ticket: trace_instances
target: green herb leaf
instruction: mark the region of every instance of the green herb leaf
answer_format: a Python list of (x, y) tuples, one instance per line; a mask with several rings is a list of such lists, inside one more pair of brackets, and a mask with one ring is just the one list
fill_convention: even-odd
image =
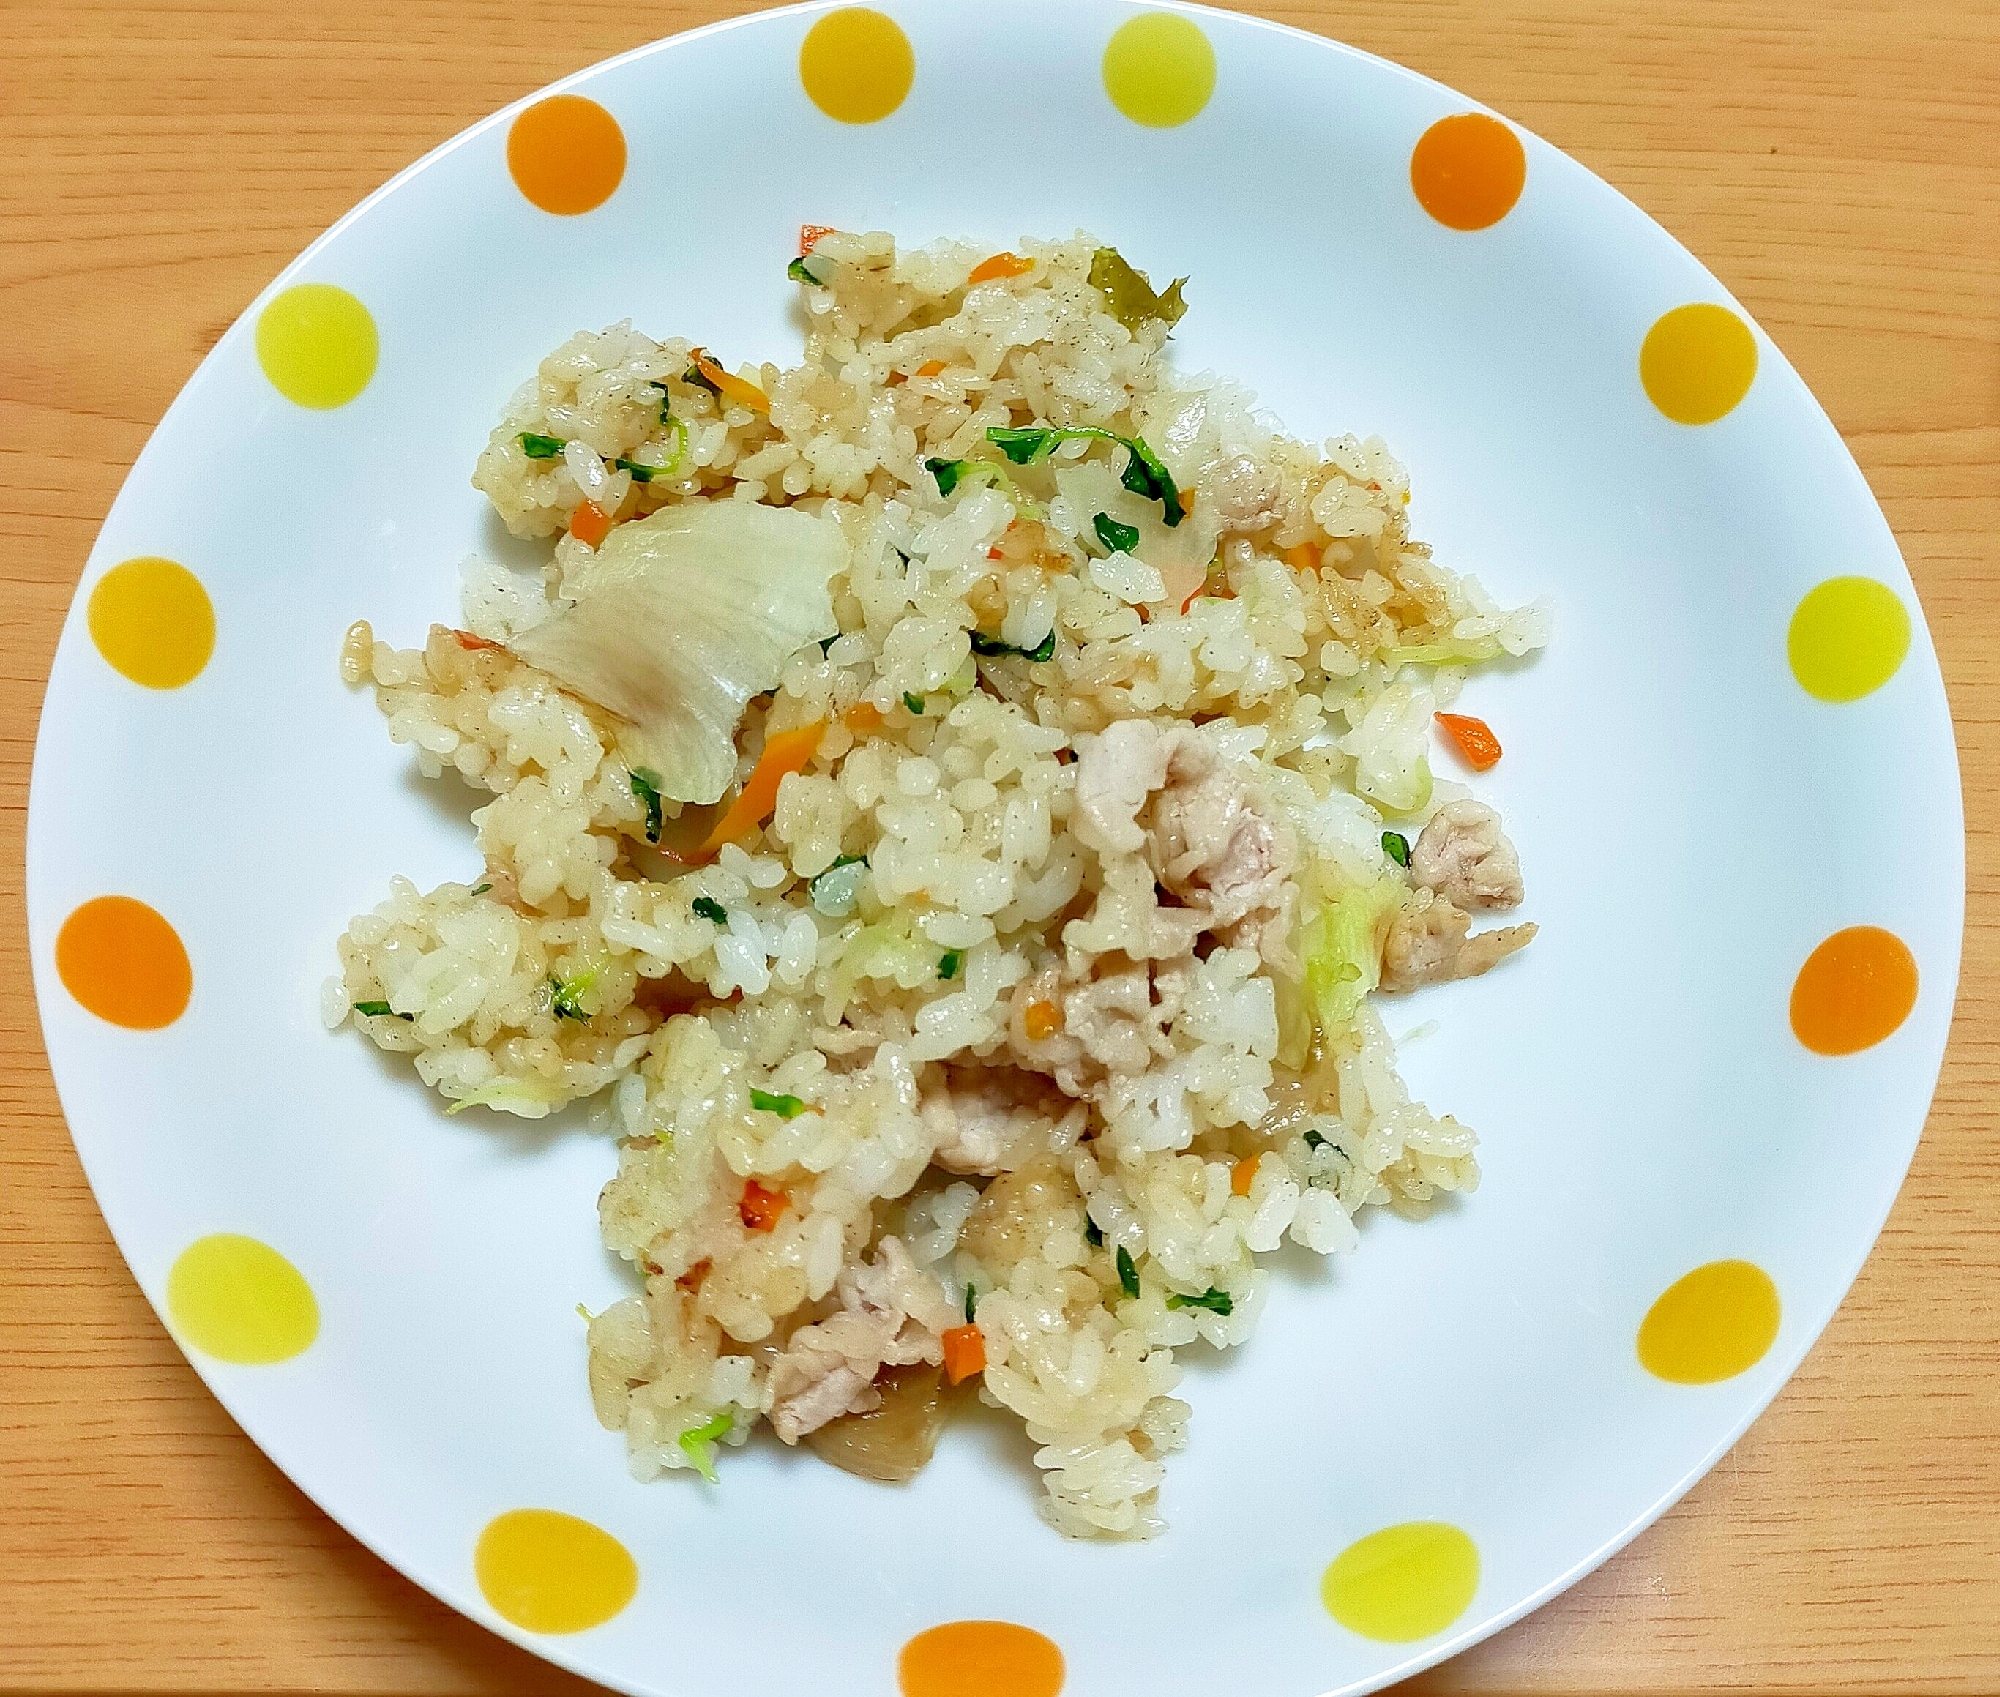
[(666, 472), (669, 468), (665, 466), (654, 466), (623, 457), (617, 457), (612, 462), (615, 468), (624, 470), (631, 474), (635, 482), (642, 484), (650, 483), (653, 478)]
[(1401, 833), (1394, 831), (1385, 831), (1381, 838), (1381, 846), (1390, 859), (1400, 866), (1408, 867), (1410, 863), (1410, 845), (1408, 839)]
[(732, 1414), (726, 1411), (712, 1416), (708, 1421), (681, 1434), (678, 1441), (680, 1447), (707, 1483), (716, 1485), (718, 1478), (714, 1464), (714, 1442), (731, 1433), (734, 1423)]
[(1027, 465), (1052, 450), (1057, 442), (1079, 432), (1068, 432), (1046, 427), (990, 427), (986, 433), (987, 440), (999, 447), (1008, 460), (1017, 465)]
[(1136, 548), (1141, 534), (1138, 528), (1115, 520), (1107, 513), (1101, 512), (1094, 517), (1093, 528), (1099, 540), (1108, 552), (1131, 554)]
[(1308, 1129), (1304, 1134), (1304, 1139), (1309, 1149), (1316, 1149), (1330, 1144), (1331, 1140), (1315, 1129)]
[(803, 1100), (793, 1095), (769, 1093), (753, 1087), (750, 1093), (753, 1108), (778, 1114), (782, 1119), (789, 1120), (799, 1116), (807, 1109)]
[(552, 976), (549, 981), (551, 994), (551, 1011), (559, 1018), (586, 1024), (591, 1016), (581, 1005), (581, 999), (593, 986), (599, 975), (597, 969), (588, 969), (565, 979)]
[(659, 413), (659, 422), (663, 427), (675, 422), (670, 413), (671, 397), (670, 389), (663, 381), (656, 385), (660, 390)]
[(1052, 627), (1047, 636), (1032, 649), (1025, 649), (974, 630), (967, 633), (974, 654), (987, 657), (1017, 655), (1035, 662), (1045, 662), (1052, 657), (1055, 645), (1055, 632)]
[(813, 286), (825, 286), (824, 281), (813, 273), (806, 263), (806, 256), (802, 255), (789, 263), (786, 273), (787, 277), (794, 281)]
[(1141, 1287), (1135, 1264), (1127, 1249), (1121, 1245), (1116, 1250), (1115, 1261), (1120, 1283), (1124, 1293), (1128, 1298), (1139, 1298)]
[(1233, 1300), (1229, 1293), (1218, 1288), (1211, 1287), (1199, 1296), (1188, 1296), (1177, 1292), (1168, 1294), (1165, 1304), (1170, 1308), (1203, 1308), (1227, 1318), (1233, 1311)]
[(544, 460), (560, 457), (567, 444), (564, 439), (525, 432), (520, 434), (519, 441), (524, 452), (529, 459)]
[(473, 896), (477, 896), (489, 892), (492, 888), (491, 882), (483, 882), (473, 887), (469, 893)]
[(990, 427), (985, 435), (1014, 463), (1025, 465), (1048, 452), (1060, 441), (1086, 439), (1102, 440), (1126, 447), (1130, 458), (1120, 477), (1122, 485), (1145, 498), (1161, 501), (1164, 521), (1169, 528), (1178, 526), (1185, 516), (1176, 485), (1168, 470), (1141, 437), (1130, 438), (1092, 427)]
[(1103, 1231), (1086, 1211), (1084, 1230), (1087, 1241), (1092, 1247), (1102, 1247), (1104, 1240)]
[(925, 467), (935, 478), (941, 496), (949, 496), (961, 480), (972, 463), (964, 460), (949, 460), (941, 458), (930, 458), (925, 461)]
[(951, 950), (945, 952), (941, 957), (938, 968), (938, 979), (949, 981), (956, 977), (961, 967), (963, 956), (962, 951)]
[(914, 715), (922, 716), (925, 710), (925, 703), (923, 697), (906, 691), (902, 698), (904, 706)]
[(969, 1283), (966, 1288), (964, 1307), (965, 1320), (968, 1325), (974, 1323), (976, 1310), (977, 1296), (976, 1289)]
[(354, 1011), (368, 1017), (394, 1017), (409, 1021), (414, 1021), (414, 1015), (409, 1013), (397, 1013), (387, 1001), (363, 1001), (352, 1004)]
[(660, 839), (663, 822), (662, 794), (661, 787), (663, 781), (658, 773), (646, 768), (632, 768), (629, 773), (630, 786), (635, 797), (644, 803), (646, 813), (645, 824), (645, 836), (648, 843), (657, 844)]
[(1181, 293), (1186, 277), (1176, 279), (1165, 291), (1156, 294), (1145, 275), (1131, 266), (1113, 247), (1096, 249), (1087, 280), (1105, 296), (1107, 311), (1129, 330), (1136, 331), (1142, 324), (1155, 319), (1171, 326), (1177, 323), (1187, 310)]
[(720, 394), (718, 387), (703, 374), (696, 365), (691, 364), (681, 378), (687, 384), (704, 389), (715, 396)]
[(727, 911), (721, 903), (711, 896), (702, 895), (695, 897), (691, 904), (691, 911), (697, 917), (706, 919), (717, 925), (727, 925), (728, 921)]

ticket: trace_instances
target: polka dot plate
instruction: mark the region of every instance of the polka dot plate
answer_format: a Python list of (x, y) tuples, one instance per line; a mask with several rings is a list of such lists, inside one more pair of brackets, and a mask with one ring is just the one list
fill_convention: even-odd
[[(133, 1272), (219, 1397), (277, 1463), (354, 1533), (444, 1599), (554, 1660), (632, 1693), (938, 1697), (1298, 1697), (1371, 1688), (1448, 1654), (1532, 1608), (1630, 1538), (1717, 1459), (1801, 1360), (1862, 1263), (1914, 1149), (1940, 1061), (1955, 984), (1964, 880), (1958, 774), (1940, 676), (1909, 578), (1860, 474), (1798, 376), (1713, 277), (1627, 201), (1545, 143), (1417, 75), (1255, 19), (1098, 0), (777, 11), (635, 52), (493, 117), (399, 177), (299, 258), (219, 344), (154, 434), (100, 534), (54, 665), (36, 758), (29, 830), (29, 919), (47, 1043), (78, 1148)], [(509, 390), (571, 330), (624, 318), (743, 357), (795, 357), (787, 263), (811, 223), (993, 240), (1090, 228), (1158, 277), (1190, 276), (1178, 360), (1239, 374), (1300, 434), (1379, 431), (1413, 469), (1416, 530), (1507, 599), (1554, 597), (1556, 640), (1536, 662), (1473, 682), (1467, 707), (1502, 728), (1508, 758), (1480, 781), (1521, 845), (1540, 941), (1498, 978), (1432, 990), (1394, 1010), (1415, 1087), (1481, 1130), (1485, 1184), (1426, 1222), (1377, 1217), (1337, 1267), (1282, 1260), (1260, 1334), (1228, 1362), (1190, 1361), (1193, 1437), (1164, 1490), (1168, 1535), (1144, 1546), (1069, 1545), (1041, 1525), (1019, 1436), (971, 1419), (910, 1487), (877, 1487), (761, 1441), (709, 1488), (690, 1476), (639, 1486), (589, 1412), (578, 1318), (626, 1288), (598, 1246), (591, 1203), (613, 1160), (590, 1133), (446, 1118), (395, 1062), (319, 1029), (316, 1002), (341, 927), (402, 871), (423, 886), (467, 874), (469, 795), (422, 783), (334, 668), (341, 631), (358, 616), (406, 642), (455, 609), (456, 561), (480, 548), (518, 559), (466, 478)]]

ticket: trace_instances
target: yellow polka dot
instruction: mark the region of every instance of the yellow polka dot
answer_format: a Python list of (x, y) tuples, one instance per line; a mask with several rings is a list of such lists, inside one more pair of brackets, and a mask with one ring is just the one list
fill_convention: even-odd
[(915, 72), (915, 57), (906, 34), (890, 17), (868, 7), (850, 7), (822, 16), (808, 32), (800, 48), (799, 73), (806, 93), (820, 110), (840, 122), (857, 125), (877, 122), (897, 110), (911, 89)]
[(108, 1023), (132, 1030), (157, 1030), (174, 1023), (187, 1008), (192, 988), (191, 966), (185, 947), (173, 926), (152, 907), (128, 896), (112, 895), (87, 900), (66, 918), (54, 946), (58, 975), (77, 1003)]
[(1326, 1569), (1320, 1586), (1323, 1603), (1336, 1620), (1358, 1634), (1378, 1641), (1404, 1643), (1430, 1637), (1451, 1625), (1468, 1608), (1478, 1584), (1480, 1565), (1476, 1544), (1464, 1531), (1448, 1523), (1421, 1521), (1393, 1525), (1362, 1538), (1342, 1552)]
[(1743, 1260), (1723, 1260), (1702, 1265), (1680, 1279), (1653, 1303), (1639, 1329), (1636, 1349), (1642, 1365), (1656, 1377), (1676, 1384), (1707, 1384), (1729, 1379), (1755, 1365), (1771, 1347), (1779, 1327), (1781, 1307), (1775, 1284), (1761, 1268)]
[(293, 286), (270, 301), (259, 316), (256, 332), (257, 357), (266, 375), (279, 392), (300, 406), (322, 410), (342, 406), (363, 392), (377, 367), (378, 349), (377, 329), (367, 307), (351, 293), (332, 284), (306, 283)]
[(218, 1360), (243, 1365), (268, 1365), (298, 1356), (312, 1344), (319, 1330), (319, 1309), (309, 1284), (287, 1259), (260, 1241), (234, 1234), (215, 1234), (199, 1240), (181, 1254), (170, 1272), (167, 1290), (168, 1316), (183, 1342)]
[(1644, 339), (1640, 355), (1640, 377), (1646, 393), (1663, 415), (1680, 424), (1699, 425), (1715, 422), (1733, 410), (1748, 393), (1757, 371), (1758, 353), (1754, 336), (1746, 323), (1728, 308), (1712, 303), (1695, 303), (1671, 309), (1654, 323)]
[(136, 557), (111, 568), (93, 589), (87, 608), (87, 623), (94, 643), (109, 665), (133, 682), (158, 690), (180, 688), (200, 674), (213, 652), (215, 623), (211, 601), (199, 580), (179, 563), (160, 557)]
[(1151, 127), (1173, 127), (1190, 121), (1206, 107), (1216, 82), (1216, 62), (1211, 44), (1198, 25), (1181, 15), (1148, 12), (1125, 22), (1114, 32), (1103, 54), (1102, 77), (1106, 92), (1118, 110), (1133, 121)]
[(1058, 1697), (1067, 1679), (1064, 1658), (1055, 1643), (1035, 1630), (1003, 1621), (971, 1620), (947, 1623), (918, 1634), (905, 1645), (898, 1659), (898, 1684), (902, 1697)]
[(551, 97), (526, 108), (510, 127), (506, 152), (510, 173), (525, 198), (542, 210), (565, 217), (591, 211), (607, 200), (620, 184), (627, 162), (627, 148), (621, 126), (603, 106), (584, 97), (566, 94)]
[(600, 1625), (621, 1613), (637, 1592), (639, 1577), (636, 1562), (621, 1542), (588, 1521), (547, 1509), (517, 1509), (501, 1514), (488, 1524), (477, 1541), (474, 1562), (478, 1584), (487, 1601), (504, 1619), (525, 1630), (545, 1634), (575, 1633)]
[(1806, 692), (1826, 702), (1851, 702), (1872, 693), (1895, 675), (1908, 651), (1911, 627), (1908, 613), (1899, 597), (1884, 584), (1866, 577), (1842, 576), (1820, 583), (1802, 599), (1793, 616), (1788, 633), (1788, 659), (1795, 676)]

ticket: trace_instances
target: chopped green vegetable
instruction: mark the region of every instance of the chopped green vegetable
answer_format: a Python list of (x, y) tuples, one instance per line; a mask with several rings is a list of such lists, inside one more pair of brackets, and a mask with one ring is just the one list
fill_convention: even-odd
[(1128, 462), (1119, 477), (1122, 485), (1143, 498), (1161, 501), (1164, 522), (1170, 529), (1179, 525), (1185, 515), (1172, 475), (1142, 438), (1126, 437), (1092, 427), (990, 427), (985, 434), (1014, 464), (1027, 465), (1050, 452), (1061, 441), (1087, 439), (1104, 440), (1128, 449)]
[(964, 1307), (966, 1324), (974, 1324), (977, 1299), (976, 1289), (969, 1283), (966, 1288)]
[(368, 1017), (394, 1017), (413, 1022), (414, 1015), (409, 1013), (397, 1013), (387, 1001), (363, 1001), (352, 1004), (354, 1011)]
[(484, 882), (472, 888), (469, 894), (476, 896), (487, 893), (493, 888), (490, 882)]
[(1381, 845), (1388, 857), (1401, 867), (1408, 867), (1410, 863), (1410, 845), (1406, 836), (1396, 831), (1385, 831), (1381, 838)]
[(830, 917), (845, 917), (852, 912), (859, 896), (869, 864), (866, 855), (843, 855), (808, 882), (808, 895), (814, 907)]
[(1141, 533), (1137, 527), (1121, 523), (1103, 511), (1094, 517), (1093, 526), (1096, 535), (1108, 552), (1131, 554), (1137, 547)]
[(789, 263), (786, 273), (788, 278), (801, 283), (814, 286), (825, 286), (824, 281), (813, 273), (806, 263), (806, 256), (802, 255)]
[(938, 975), (940, 980), (952, 980), (958, 975), (963, 959), (962, 951), (951, 950), (944, 953), (939, 962)]
[(1168, 1294), (1165, 1304), (1170, 1308), (1203, 1308), (1227, 1318), (1233, 1311), (1233, 1300), (1229, 1293), (1215, 1287), (1211, 1287), (1199, 1296), (1188, 1296), (1177, 1292)]
[(904, 692), (902, 699), (905, 706), (913, 715), (922, 716), (925, 710), (925, 703), (923, 697), (910, 692)]
[(977, 630), (968, 632), (972, 653), (988, 657), (1018, 655), (1035, 662), (1045, 662), (1053, 656), (1056, 633), (1052, 627), (1046, 637), (1032, 649), (1025, 649), (985, 635)]
[(670, 413), (671, 399), (671, 392), (664, 381), (654, 385), (660, 389), (659, 422), (663, 427), (675, 422)]
[(591, 968), (565, 979), (553, 976), (549, 980), (551, 996), (551, 1011), (559, 1018), (585, 1023), (592, 1017), (581, 1005), (581, 998), (589, 992), (599, 976), (597, 969)]
[(642, 484), (648, 483), (656, 476), (667, 470), (667, 467), (651, 465), (624, 457), (617, 457), (611, 462), (615, 468), (624, 470), (631, 474), (635, 482)]
[(727, 925), (728, 921), (727, 911), (721, 902), (710, 896), (702, 895), (695, 897), (691, 904), (691, 911), (697, 917), (706, 919), (717, 925)]
[(1087, 1241), (1092, 1247), (1102, 1247), (1104, 1240), (1103, 1231), (1086, 1211), (1084, 1230)]
[(568, 443), (563, 439), (523, 431), (518, 438), (526, 457), (539, 460), (552, 459), (561, 455)]
[(790, 1120), (806, 1111), (806, 1103), (794, 1095), (769, 1093), (753, 1087), (750, 1092), (752, 1107), (758, 1110), (776, 1113), (783, 1119)]
[(1145, 275), (1131, 266), (1113, 247), (1096, 249), (1088, 276), (1089, 283), (1104, 295), (1108, 312), (1128, 329), (1135, 331), (1146, 322), (1156, 320), (1171, 326), (1177, 324), (1187, 309), (1181, 293), (1186, 277), (1175, 279), (1165, 291), (1156, 294)]
[(587, 1324), (592, 1322), (595, 1317), (590, 1312), (585, 1304), (578, 1302), (574, 1310)]
[(1317, 1149), (1321, 1147), (1330, 1145), (1331, 1141), (1316, 1129), (1308, 1129), (1304, 1134), (1304, 1140), (1309, 1149)]
[(1141, 1288), (1138, 1274), (1132, 1256), (1122, 1244), (1116, 1249), (1115, 1261), (1121, 1287), (1128, 1298), (1138, 1299)]
[(645, 825), (645, 836), (648, 843), (656, 844), (660, 841), (663, 819), (661, 781), (659, 774), (647, 768), (631, 768), (629, 775), (630, 786), (635, 797), (644, 803), (646, 812)]
[(724, 1411), (713, 1416), (706, 1422), (681, 1434), (678, 1440), (679, 1446), (707, 1483), (716, 1484), (718, 1479), (714, 1464), (714, 1442), (732, 1432), (734, 1421), (731, 1413)]

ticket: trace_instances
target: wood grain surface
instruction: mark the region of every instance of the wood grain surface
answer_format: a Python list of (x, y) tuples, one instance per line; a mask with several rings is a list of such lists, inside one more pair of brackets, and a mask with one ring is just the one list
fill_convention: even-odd
[[(1529, 126), (1622, 188), (1716, 270), (1796, 363), (1857, 455), (1902, 545), (1936, 636), (1958, 728), (1968, 816), (1969, 918), (1957, 1023), (1929, 1128), (1888, 1228), (1848, 1302), (1792, 1384), (1734, 1452), (1661, 1524), (1555, 1604), (1418, 1682), (1431, 1692), (2000, 1691), (2000, 901), (2000, 27), (1997, 1), (1293, 0), (1256, 9), (1426, 71)], [(0, 571), (14, 605), (0, 632), (0, 966), (15, 988), (0, 1053), (0, 1690), (66, 1692), (580, 1693), (590, 1689), (486, 1634), (400, 1578), (309, 1505), (207, 1396), (144, 1303), (96, 1212), (63, 1126), (32, 1012), (21, 888), (27, 778), (42, 688), (62, 618), (99, 523), (148, 431), (226, 325), (307, 241), (395, 171), (495, 107), (604, 55), (745, 8), (726, 4), (423, 0), (340, 6), (288, 0), (4, 0), (0, 7), (0, 99), (10, 160), (0, 178)]]

